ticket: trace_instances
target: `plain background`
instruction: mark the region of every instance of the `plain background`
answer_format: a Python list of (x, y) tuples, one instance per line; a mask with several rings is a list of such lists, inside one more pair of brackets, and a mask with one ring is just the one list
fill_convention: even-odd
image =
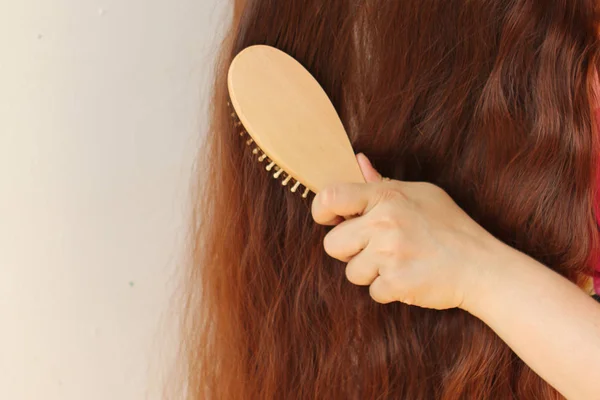
[(227, 20), (225, 0), (45, 0), (0, 0), (0, 400), (116, 400), (159, 399), (158, 385), (173, 353), (165, 340), (172, 325), (165, 323), (177, 265), (181, 262), (185, 236), (190, 174), (200, 135), (206, 131), (206, 99), (215, 49)]

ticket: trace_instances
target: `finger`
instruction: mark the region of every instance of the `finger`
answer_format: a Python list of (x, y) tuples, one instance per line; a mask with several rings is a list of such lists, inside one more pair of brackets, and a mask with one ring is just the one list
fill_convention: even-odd
[(366, 225), (365, 218), (360, 218), (350, 219), (342, 222), (328, 233), (324, 239), (324, 247), (326, 252), (332, 257), (344, 262), (348, 262), (368, 245), (369, 237), (369, 231)]
[(351, 259), (348, 263), (345, 271), (347, 279), (353, 284), (361, 286), (367, 286), (372, 284), (379, 274), (379, 266), (377, 257), (370, 251), (368, 246)]
[(363, 153), (359, 153), (356, 157), (362, 173), (367, 183), (368, 182), (378, 182), (382, 180), (382, 176), (373, 166), (369, 159)]
[(334, 226), (338, 225), (342, 222), (345, 221), (345, 218), (340, 216), (335, 216), (334, 218), (328, 221), (321, 221), (320, 223), (321, 225), (330, 226)]
[(379, 275), (371, 284), (369, 288), (369, 292), (374, 301), (383, 304), (387, 304), (398, 300), (395, 296), (394, 289), (387, 279)]
[(359, 183), (337, 183), (329, 186), (320, 191), (313, 200), (311, 210), (313, 218), (318, 224), (326, 224), (334, 221), (336, 216), (347, 217), (364, 214), (370, 210), (377, 202), (375, 187), (371, 184)]

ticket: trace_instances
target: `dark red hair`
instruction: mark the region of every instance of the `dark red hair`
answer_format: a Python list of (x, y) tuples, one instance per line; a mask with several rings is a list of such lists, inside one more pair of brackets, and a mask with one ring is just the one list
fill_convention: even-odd
[(223, 47), (214, 88), (211, 130), (200, 152), (190, 264), (185, 271), (185, 310), (182, 333), (187, 399), (201, 399), (553, 399), (561, 396), (529, 369), (485, 324), (462, 310), (432, 311), (402, 304), (378, 305), (369, 296), (367, 288), (353, 286), (345, 278), (343, 264), (325, 255), (322, 242), (327, 229), (311, 220), (310, 201), (283, 188), (258, 164), (239, 136), (228, 113), (225, 75), (232, 57), (248, 45), (267, 44), (288, 52), (312, 72), (335, 104), (356, 152), (364, 152), (384, 176), (402, 180), (432, 182), (444, 188), (464, 210), (497, 238), (528, 254), (579, 285), (591, 274), (597, 233), (593, 210), (598, 143), (593, 122), (591, 84), (600, 49), (597, 37), (598, 12), (595, 0), (362, 0), (250, 0), (236, 2), (231, 31)]

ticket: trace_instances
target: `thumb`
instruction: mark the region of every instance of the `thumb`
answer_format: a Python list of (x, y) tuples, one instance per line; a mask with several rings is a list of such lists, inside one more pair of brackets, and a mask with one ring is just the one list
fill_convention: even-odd
[(381, 174), (374, 168), (369, 160), (363, 153), (359, 153), (356, 157), (362, 173), (367, 183), (372, 182), (378, 182), (382, 180)]

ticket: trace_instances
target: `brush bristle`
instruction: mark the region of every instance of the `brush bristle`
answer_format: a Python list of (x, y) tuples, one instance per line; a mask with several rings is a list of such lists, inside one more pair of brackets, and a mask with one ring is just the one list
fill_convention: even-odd
[[(296, 193), (301, 185), (301, 182), (294, 178), (288, 173), (268, 157), (250, 136), (243, 126), (243, 124), (238, 117), (230, 102), (228, 100), (227, 104), (231, 111), (230, 115), (233, 122), (234, 128), (239, 129), (239, 136), (243, 137), (248, 134), (248, 138), (245, 142), (247, 146), (254, 144), (254, 148), (251, 152), (254, 156), (258, 156), (256, 160), (260, 163), (267, 162), (266, 170), (270, 172), (274, 170), (273, 177), (275, 180), (285, 176), (281, 183), (284, 186), (288, 186), (292, 180), (294, 180), (294, 184), (290, 186), (290, 190), (292, 193)], [(306, 186), (302, 194), (302, 198), (307, 198), (310, 191)]]

